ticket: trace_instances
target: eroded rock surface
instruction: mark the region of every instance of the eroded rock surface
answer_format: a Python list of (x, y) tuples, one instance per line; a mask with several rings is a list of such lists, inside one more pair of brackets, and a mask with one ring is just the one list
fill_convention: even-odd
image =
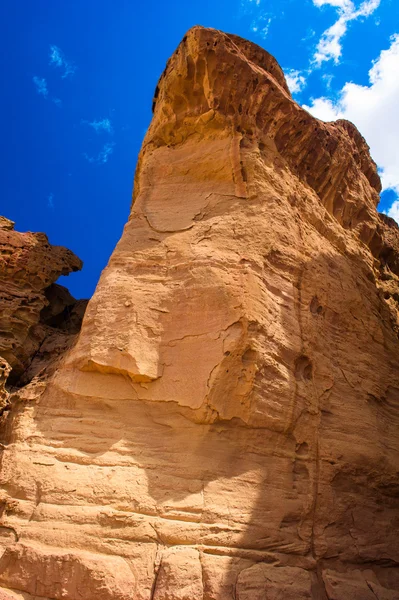
[(189, 31), (167, 65), (154, 96), (154, 116), (139, 158), (131, 216), (88, 306), (78, 340), (46, 384), (34, 382), (21, 390), (5, 427), (1, 472), (3, 500), (0, 582), (6, 598), (88, 600), (302, 600), (398, 599), (398, 542), (399, 356), (398, 352), (399, 234), (396, 224), (376, 213), (381, 183), (364, 139), (349, 122), (321, 123), (292, 101), (279, 65), (267, 52), (233, 35), (198, 27)]
[[(46, 235), (42, 233), (21, 233), (14, 230), (14, 223), (4, 217), (0, 217), (0, 355), (11, 365), (13, 381), (23, 383), (29, 381), (27, 372), (31, 367), (32, 360), (40, 353), (42, 344), (50, 333), (47, 323), (70, 333), (77, 333), (81, 325), (69, 327), (70, 320), (65, 313), (65, 309), (73, 310), (76, 302), (65, 288), (54, 283), (59, 277), (81, 269), (83, 263), (67, 248), (50, 245)], [(50, 317), (59, 316), (59, 323), (52, 323)]]

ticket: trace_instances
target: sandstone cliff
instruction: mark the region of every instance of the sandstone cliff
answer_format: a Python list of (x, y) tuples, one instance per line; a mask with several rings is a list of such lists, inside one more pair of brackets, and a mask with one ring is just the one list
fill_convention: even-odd
[[(380, 185), (375, 165), (359, 132), (349, 122), (321, 123), (292, 101), (280, 66), (266, 51), (236, 36), (198, 27), (189, 31), (167, 65), (154, 94), (154, 116), (139, 157), (131, 215), (86, 312), (77, 342), (64, 356), (57, 369), (14, 392), (3, 436), (1, 480), (3, 486), (0, 573), (1, 598), (88, 600), (391, 600), (399, 598), (398, 496), (399, 404), (399, 229), (393, 221), (377, 213)], [(5, 356), (15, 369), (24, 359), (8, 350)]]

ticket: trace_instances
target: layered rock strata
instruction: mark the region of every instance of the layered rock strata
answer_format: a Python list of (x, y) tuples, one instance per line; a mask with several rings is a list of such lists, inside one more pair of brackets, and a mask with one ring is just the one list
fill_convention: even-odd
[(36, 379), (17, 393), (4, 431), (1, 476), (3, 488), (1, 582), (4, 598), (87, 600), (289, 600), (392, 600), (399, 597), (398, 495), (399, 403), (398, 307), (399, 293), (399, 233), (396, 224), (376, 211), (381, 183), (365, 142), (353, 125), (345, 121), (321, 123), (292, 101), (281, 68), (266, 51), (236, 36), (198, 27), (189, 31), (167, 65), (154, 95), (154, 116), (139, 157), (131, 215), (86, 312), (79, 337), (48, 381)]

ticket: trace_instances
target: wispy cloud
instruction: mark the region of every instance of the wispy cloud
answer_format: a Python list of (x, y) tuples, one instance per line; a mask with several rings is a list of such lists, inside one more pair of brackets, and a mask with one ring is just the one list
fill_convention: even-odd
[(86, 153), (83, 154), (84, 158), (91, 164), (99, 164), (99, 165), (107, 163), (110, 156), (113, 152), (115, 144), (115, 143), (111, 142), (104, 144), (102, 149), (96, 157), (90, 156)]
[(45, 99), (49, 99), (57, 106), (61, 108), (62, 102), (59, 98), (55, 97), (50, 97), (47, 82), (45, 78), (42, 78), (35, 76), (32, 79), (37, 93)]
[(268, 34), (270, 25), (272, 21), (272, 17), (271, 17), (266, 14), (261, 14), (252, 22), (251, 27), (252, 31), (257, 34), (264, 38), (266, 38)]
[(107, 118), (103, 118), (105, 119), (98, 120), (94, 120), (90, 122), (88, 121), (82, 121), (82, 123), (86, 124), (94, 129), (96, 133), (100, 133), (104, 132), (109, 134), (113, 134), (113, 127), (111, 121)]
[(334, 75), (330, 73), (324, 73), (322, 76), (322, 80), (323, 80), (325, 84), (327, 89), (330, 90), (331, 88), (332, 82), (334, 78)]
[(106, 144), (105, 144), (102, 150), (99, 154), (98, 159), (99, 164), (105, 164), (108, 160), (109, 156), (113, 153), (113, 149), (115, 145), (114, 143), (108, 143)]
[(47, 205), (49, 209), (53, 209), (54, 207), (54, 194), (52, 193), (50, 193), (47, 198)]
[(54, 45), (50, 46), (49, 60), (49, 64), (55, 67), (63, 70), (62, 79), (66, 78), (73, 75), (76, 71), (76, 67), (71, 61), (67, 60), (64, 54), (60, 48)]
[[(100, 165), (108, 162), (110, 156), (113, 152), (115, 144), (114, 142), (106, 142), (102, 147), (102, 148), (96, 156), (92, 156), (85, 153), (83, 155), (88, 162), (92, 164), (96, 164)], [(108, 118), (102, 118), (104, 119), (90, 121), (82, 120), (81, 123), (89, 126), (98, 134), (104, 133), (109, 135), (113, 135), (114, 131), (111, 120)]]
[(305, 77), (298, 70), (290, 69), (285, 72), (285, 76), (287, 83), (288, 87), (293, 95), (301, 92), (305, 88), (307, 84)]
[(320, 8), (327, 5), (336, 8), (338, 15), (336, 22), (323, 33), (317, 45), (313, 59), (313, 65), (319, 66), (326, 61), (333, 60), (335, 64), (338, 64), (342, 54), (342, 40), (347, 32), (349, 23), (360, 18), (369, 16), (379, 7), (381, 0), (365, 0), (357, 7), (352, 0), (313, 0), (313, 4)]
[(265, 38), (267, 37), (271, 23), (274, 15), (262, 8), (262, 0), (241, 0), (241, 9), (243, 13), (252, 17), (252, 21), (250, 27), (251, 31), (260, 37)]
[(41, 78), (36, 76), (33, 77), (33, 82), (35, 86), (36, 90), (36, 92), (46, 98), (48, 97), (48, 91), (47, 82), (45, 78)]

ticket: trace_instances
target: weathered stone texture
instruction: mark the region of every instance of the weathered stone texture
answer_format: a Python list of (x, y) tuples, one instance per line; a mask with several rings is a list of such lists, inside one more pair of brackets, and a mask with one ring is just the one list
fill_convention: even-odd
[(321, 123), (292, 101), (279, 65), (267, 52), (235, 36), (197, 27), (189, 31), (167, 65), (154, 96), (154, 116), (139, 157), (131, 216), (88, 306), (76, 345), (68, 352), (46, 385), (33, 382), (19, 393), (7, 424), (2, 461), (4, 554), (0, 560), (0, 585), (25, 598), (80, 600), (338, 600), (399, 598), (398, 498), (399, 402), (398, 305), (399, 295), (399, 233), (396, 224), (376, 212), (381, 182), (365, 141), (350, 122)]
[(14, 230), (14, 223), (4, 217), (0, 218), (0, 354), (12, 367), (12, 379), (25, 384), (28, 380), (27, 372), (31, 367), (32, 361), (38, 354), (45, 339), (52, 333), (46, 324), (51, 311), (60, 318), (56, 326), (64, 325), (61, 329), (75, 333), (79, 330), (80, 324), (74, 329), (69, 327), (69, 319), (62, 313), (67, 306), (72, 309), (76, 302), (64, 287), (54, 284), (58, 277), (81, 269), (82, 263), (71, 251), (61, 247), (50, 245), (46, 235), (42, 233), (21, 233)]

